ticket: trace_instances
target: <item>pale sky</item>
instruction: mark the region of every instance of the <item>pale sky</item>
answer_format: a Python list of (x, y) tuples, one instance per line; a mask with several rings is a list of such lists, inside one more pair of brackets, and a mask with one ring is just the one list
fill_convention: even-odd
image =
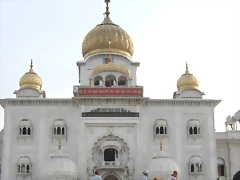
[[(133, 41), (135, 49), (133, 59), (141, 63), (137, 73), (138, 77), (138, 85), (144, 85), (144, 96), (157, 99), (172, 99), (173, 93), (177, 90), (176, 83), (179, 77), (184, 73), (186, 60), (188, 62), (190, 72), (196, 76), (200, 84), (200, 90), (206, 93), (204, 99), (221, 99), (222, 101), (215, 109), (216, 131), (225, 131), (224, 121), (228, 115), (232, 115), (240, 109), (240, 0), (116, 0), (112, 0), (110, 4), (110, 16), (113, 21), (127, 31)], [(30, 59), (34, 61), (34, 69), (43, 80), (43, 89), (49, 98), (69, 98), (73, 97), (72, 86), (78, 84), (78, 73), (76, 62), (83, 59), (81, 52), (82, 41), (87, 33), (96, 25), (102, 22), (105, 9), (104, 0), (0, 0), (0, 98), (14, 98), (13, 92), (19, 88), (18, 83), (21, 76), (29, 69)], [(4, 116), (3, 109), (0, 107), (0, 128), (2, 128)]]

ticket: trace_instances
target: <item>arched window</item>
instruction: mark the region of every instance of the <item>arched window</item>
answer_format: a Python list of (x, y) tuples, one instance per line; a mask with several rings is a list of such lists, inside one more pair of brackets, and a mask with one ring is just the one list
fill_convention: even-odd
[(19, 158), (17, 164), (17, 173), (20, 174), (30, 174), (31, 172), (31, 159), (27, 156), (23, 156)]
[(63, 140), (64, 139), (66, 139), (67, 142), (67, 128), (66, 121), (63, 119), (56, 119), (55, 121), (54, 119), (52, 130), (53, 138), (57, 139), (60, 138)]
[(23, 119), (20, 121), (19, 130), (19, 139), (20, 137), (23, 138), (27, 138), (32, 136), (33, 125), (32, 124), (31, 120), (27, 119)]
[(124, 76), (120, 76), (118, 79), (118, 86), (127, 86), (127, 81), (128, 81), (126, 77)]
[(61, 127), (57, 127), (57, 134), (60, 135), (61, 133)]
[(188, 122), (187, 129), (188, 127), (188, 135), (192, 137), (199, 137), (195, 135), (200, 135), (201, 131), (201, 128), (200, 121), (196, 119), (190, 119)]
[(195, 156), (191, 156), (189, 160), (190, 168), (189, 166), (190, 170), (190, 173), (203, 173), (202, 166), (202, 160), (200, 156), (194, 155)]
[(26, 135), (27, 134), (27, 130), (26, 127), (23, 127), (22, 135)]
[(23, 165), (25, 164), (21, 165), (21, 173), (25, 173), (25, 165)]
[(161, 125), (160, 130), (160, 134), (165, 134), (164, 131), (164, 129)]
[(107, 87), (111, 87), (116, 86), (116, 77), (113, 75), (108, 75), (105, 79), (105, 86)]
[(166, 120), (164, 119), (156, 119), (154, 122), (154, 127), (155, 131), (154, 136), (158, 137), (161, 136), (162, 138), (167, 137), (168, 125)]
[(103, 78), (100, 76), (96, 76), (94, 79), (94, 86), (103, 86)]
[(194, 172), (194, 164), (191, 164), (191, 172)]
[(28, 133), (26, 134), (31, 135), (31, 128), (28, 128)]
[(193, 130), (191, 126), (189, 129), (189, 134), (193, 134)]
[(194, 127), (194, 134), (198, 134), (198, 132), (197, 127)]
[(218, 157), (217, 160), (217, 166), (218, 172), (218, 176), (225, 176), (225, 160), (222, 158)]

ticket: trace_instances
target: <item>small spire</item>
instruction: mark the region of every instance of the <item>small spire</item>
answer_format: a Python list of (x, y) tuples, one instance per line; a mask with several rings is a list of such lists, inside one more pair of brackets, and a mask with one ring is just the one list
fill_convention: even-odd
[(160, 151), (162, 151), (163, 147), (162, 138), (160, 140)]
[(186, 63), (186, 69), (185, 74), (189, 74), (188, 65), (187, 61)]
[(60, 151), (61, 149), (62, 143), (61, 142), (61, 138), (58, 139), (58, 145)]
[(32, 69), (33, 67), (33, 62), (31, 58), (30, 68)]
[(33, 63), (32, 59), (31, 59), (29, 72), (34, 73), (33, 67)]
[(106, 17), (109, 17), (110, 12), (109, 11), (109, 6), (110, 0), (105, 0), (106, 6), (106, 12), (103, 14), (106, 14)]

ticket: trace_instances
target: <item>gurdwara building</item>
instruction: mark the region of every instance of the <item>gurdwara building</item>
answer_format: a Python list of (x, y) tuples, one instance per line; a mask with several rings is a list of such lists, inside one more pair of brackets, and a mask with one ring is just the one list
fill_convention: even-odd
[(223, 180), (231, 180), (235, 173), (240, 170), (240, 132), (237, 127), (240, 120), (240, 110), (235, 115), (227, 117), (226, 124), (226, 132), (215, 132), (214, 110), (221, 100), (203, 99), (204, 94), (199, 88), (199, 83), (196, 77), (190, 73), (187, 64), (185, 71), (177, 81), (177, 89), (174, 93), (172, 99), (152, 99), (143, 95), (144, 87), (138, 85), (136, 73), (140, 63), (132, 59), (134, 48), (132, 40), (125, 30), (111, 20), (108, 4), (110, 0), (106, 0), (107, 6), (103, 22), (97, 25), (85, 36), (82, 47), (83, 60), (77, 62), (79, 84), (73, 86), (73, 96), (65, 99), (61, 98), (47, 98), (46, 93), (42, 88), (42, 78), (33, 70), (32, 62), (29, 71), (22, 76), (19, 82), (20, 87), (14, 93), (17, 97), (1, 99), (0, 103), (4, 109), (4, 129), (1, 133), (0, 137), (2, 155), (1, 160), (1, 180), (90, 180), (95, 169), (99, 169), (103, 180), (134, 180), (141, 179), (143, 170), (148, 170), (150, 180), (157, 176), (159, 180), (169, 180), (171, 174), (175, 169), (179, 174), (178, 180), (216, 180), (219, 176)]

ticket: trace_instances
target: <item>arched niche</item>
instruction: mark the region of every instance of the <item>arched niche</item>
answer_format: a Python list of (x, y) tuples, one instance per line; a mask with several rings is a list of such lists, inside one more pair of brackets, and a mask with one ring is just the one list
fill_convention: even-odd
[(117, 136), (110, 134), (108, 134), (97, 140), (94, 145), (92, 149), (92, 154), (94, 167), (101, 168), (109, 167), (113, 167), (115, 166), (121, 168), (123, 168), (127, 166), (130, 155), (130, 151), (126, 142), (121, 138)]

